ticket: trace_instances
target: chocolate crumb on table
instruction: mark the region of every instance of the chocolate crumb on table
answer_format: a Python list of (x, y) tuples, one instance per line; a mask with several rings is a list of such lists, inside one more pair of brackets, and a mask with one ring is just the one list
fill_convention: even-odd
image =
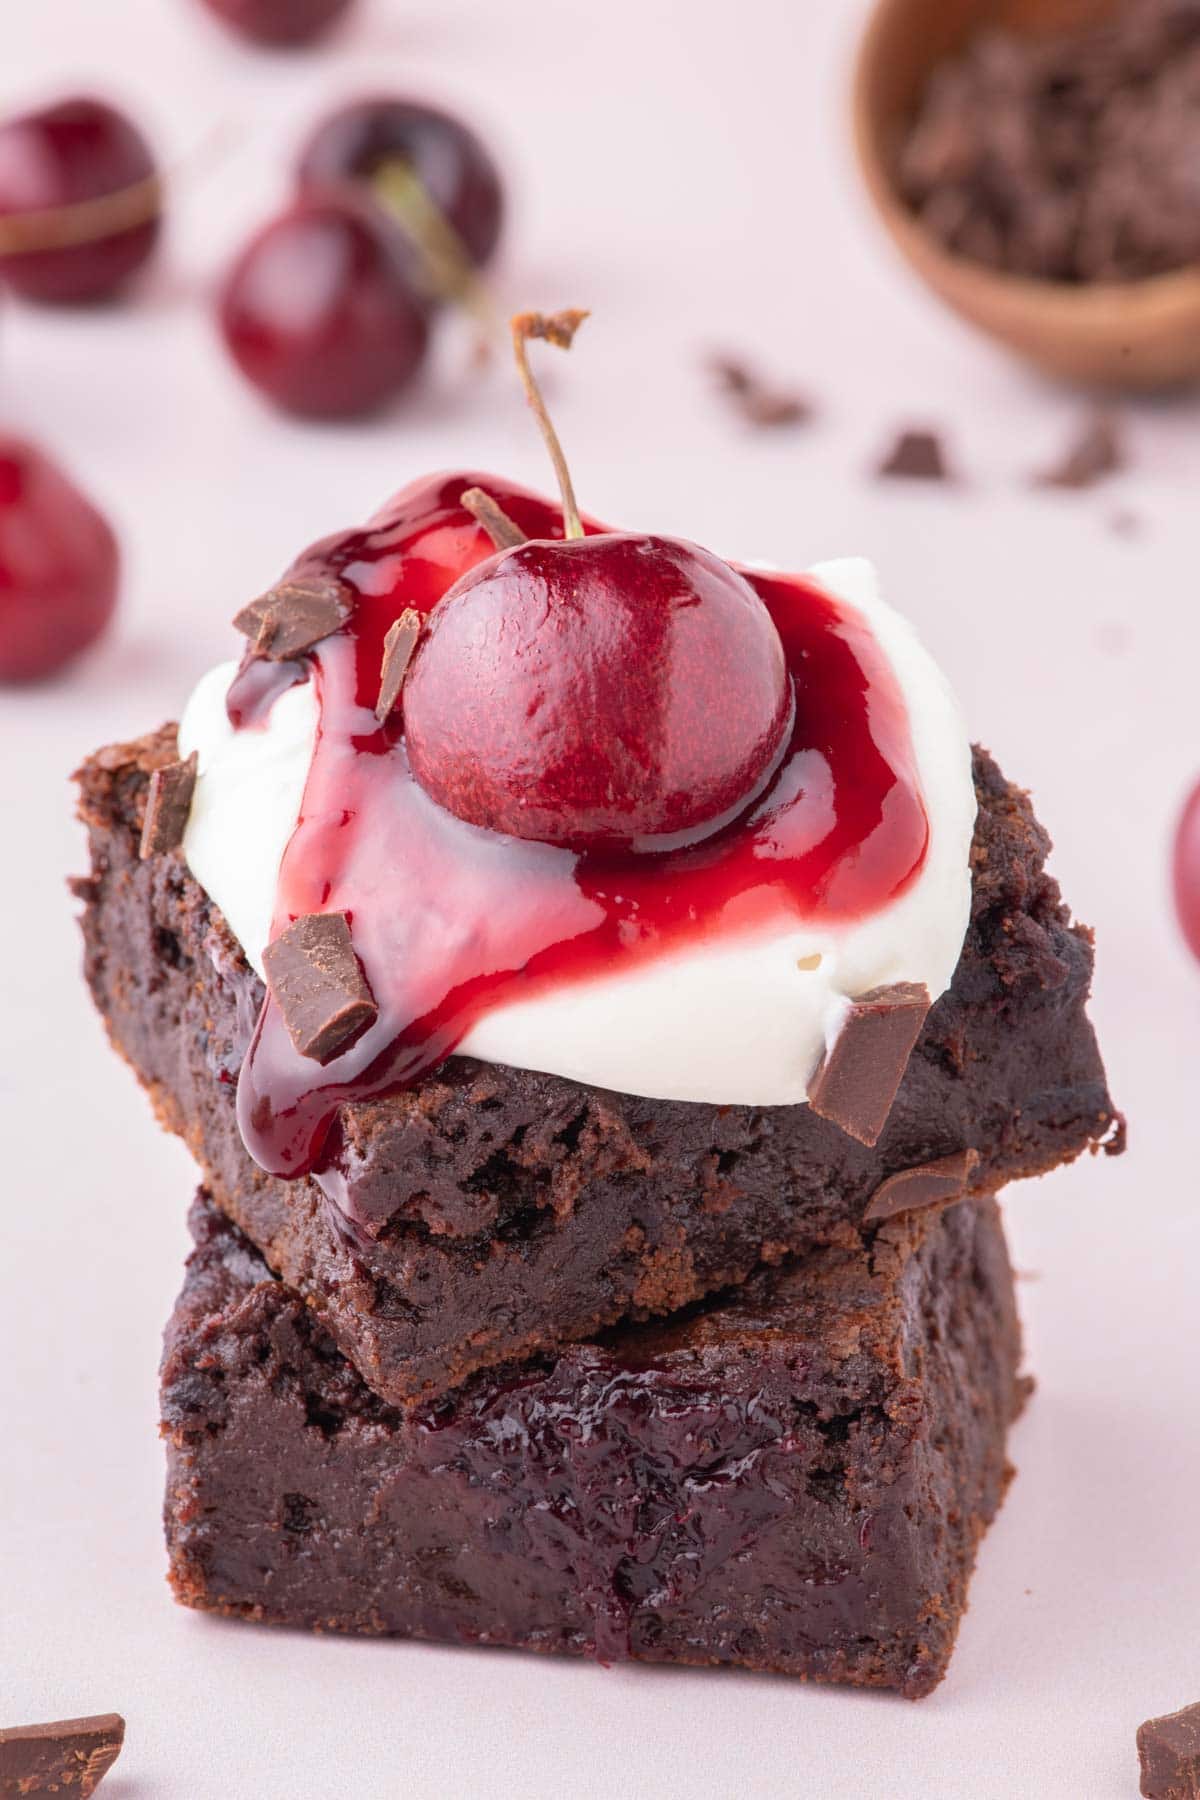
[(906, 429), (899, 433), (892, 447), (877, 467), (878, 477), (938, 481), (949, 481), (950, 475), (940, 437), (931, 430)]
[(758, 428), (773, 428), (793, 426), (809, 422), (815, 411), (812, 401), (794, 389), (782, 387), (768, 381), (740, 358), (724, 354), (710, 357), (710, 365), (723, 392), (747, 423)]
[(1195, 1703), (1171, 1714), (1147, 1720), (1137, 1730), (1137, 1743), (1141, 1772), (1140, 1791), (1145, 1800), (1200, 1800), (1200, 1703)]
[(119, 1714), (112, 1713), (0, 1730), (0, 1796), (31, 1796), (65, 1793), (88, 1800), (118, 1756), (124, 1742), (125, 1722)]
[(1068, 283), (1132, 281), (1200, 262), (1200, 209), (1195, 172), (1200, 163), (1200, 9), (1190, 0), (1124, 0), (1110, 17), (1083, 29), (1024, 37), (993, 30), (980, 31), (959, 54), (937, 66), (920, 101), (898, 165), (902, 191), (926, 227), (952, 252), (998, 270)]
[(1090, 488), (1125, 467), (1126, 459), (1122, 437), (1117, 420), (1109, 413), (1097, 413), (1086, 423), (1058, 463), (1035, 477), (1035, 484), (1041, 487), (1080, 490)]

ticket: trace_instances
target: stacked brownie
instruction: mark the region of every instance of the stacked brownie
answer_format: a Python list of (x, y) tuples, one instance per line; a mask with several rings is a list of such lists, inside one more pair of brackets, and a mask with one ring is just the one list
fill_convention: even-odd
[(203, 1171), (185, 1285), (169, 1328), (162, 1380), (171, 1583), (184, 1604), (267, 1622), (654, 1661), (733, 1664), (925, 1695), (946, 1671), (977, 1546), (1005, 1491), (1005, 1433), (1023, 1398), (1012, 1281), (993, 1193), (1099, 1146), (1120, 1148), (1120, 1128), (1085, 1011), (1093, 949), (1043, 868), (1048, 842), (1027, 801), (979, 750), (970, 925), (952, 986), (930, 1010), (862, 1004), (806, 1106), (754, 1107), (654, 1101), (456, 1057), (411, 1089), (341, 1107), (337, 1185), (268, 1177), (244, 1150), (235, 1113), (236, 1080), (264, 988), (178, 848), (140, 854), (150, 780), (177, 758), (172, 727), (94, 756), (79, 774), (93, 869), (80, 883), (88, 981), (114, 1044), (134, 1067), (164, 1124), (187, 1140)]

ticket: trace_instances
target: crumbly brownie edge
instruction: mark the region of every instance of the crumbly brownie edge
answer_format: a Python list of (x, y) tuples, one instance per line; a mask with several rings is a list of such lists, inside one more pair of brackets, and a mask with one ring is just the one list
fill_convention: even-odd
[(970, 1147), (980, 1154), (971, 1182), (977, 1194), (1054, 1166), (1101, 1140), (1115, 1122), (1085, 1005), (1091, 969), (1090, 934), (1072, 924), (1043, 862), (1048, 842), (1025, 800), (980, 752), (975, 767), (981, 806), (974, 855), (974, 915), (953, 988), (932, 1011), (880, 1145), (870, 1151), (806, 1108), (688, 1107), (614, 1095), (548, 1076), (454, 1059), (416, 1090), (343, 1110), (341, 1167), (361, 1209), (376, 1217), (378, 1236), (349, 1231), (314, 1182), (272, 1182), (244, 1154), (234, 1115), (235, 1076), (262, 991), (220, 916), (176, 855), (139, 862), (137, 845), (148, 772), (176, 754), (170, 729), (99, 754), (82, 770), (82, 811), (91, 833), (93, 872), (81, 885), (88, 979), (113, 1041), (145, 1083), (164, 1123), (189, 1141), (217, 1198), (279, 1273), (318, 1309), (367, 1382), (398, 1402), (446, 1389), (478, 1369), (592, 1334), (624, 1317), (669, 1311), (745, 1277), (756, 1264), (856, 1230), (871, 1196), (892, 1173)]
[(941, 1217), (891, 1221), (869, 1246), (818, 1250), (676, 1320), (629, 1327), (526, 1366), (486, 1372), (427, 1409), (394, 1411), (367, 1389), (296, 1295), (274, 1279), (237, 1230), (203, 1199), (192, 1213), (197, 1246), (167, 1335), (163, 1369), (163, 1429), (168, 1445), (166, 1524), (173, 1590), (189, 1606), (268, 1623), (648, 1661), (730, 1665), (926, 1695), (943, 1676), (953, 1648), (978, 1543), (1006, 1489), (1005, 1433), (1024, 1396), (1011, 1274), (994, 1202), (969, 1203)]

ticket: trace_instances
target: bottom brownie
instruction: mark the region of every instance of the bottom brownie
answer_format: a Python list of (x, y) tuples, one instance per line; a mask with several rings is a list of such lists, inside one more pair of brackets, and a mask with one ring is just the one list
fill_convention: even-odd
[(165, 1517), (173, 1587), (182, 1603), (265, 1622), (661, 1662), (727, 1664), (926, 1695), (948, 1667), (978, 1541), (1005, 1491), (1005, 1433), (1023, 1394), (1012, 1278), (995, 1203), (972, 1202), (887, 1223), (867, 1246), (819, 1250), (667, 1322), (623, 1328), (531, 1363), (475, 1376), (458, 1392), (406, 1414), (389, 1407), (365, 1386), (305, 1306), (202, 1194), (191, 1212), (195, 1248), (165, 1343), (162, 1402), (169, 1463)]

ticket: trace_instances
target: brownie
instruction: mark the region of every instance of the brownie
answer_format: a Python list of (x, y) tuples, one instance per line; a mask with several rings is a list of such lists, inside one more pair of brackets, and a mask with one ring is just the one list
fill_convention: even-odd
[(370, 1387), (395, 1404), (443, 1391), (480, 1369), (585, 1338), (624, 1318), (671, 1312), (806, 1247), (855, 1237), (874, 1194), (900, 1172), (960, 1156), (976, 1195), (1051, 1168), (1121, 1132), (1085, 1008), (1092, 966), (1091, 934), (1072, 922), (1044, 862), (1049, 844), (1024, 795), (1009, 786), (984, 751), (974, 759), (980, 809), (973, 852), (973, 915), (953, 985), (930, 1012), (881, 1139), (870, 1149), (806, 1106), (762, 1107), (657, 1102), (589, 1087), (555, 1076), (454, 1058), (415, 1088), (341, 1109), (334, 1206), (316, 1181), (269, 1179), (245, 1153), (235, 1117), (236, 1075), (263, 997), (262, 985), (179, 853), (138, 861), (147, 777), (176, 753), (170, 729), (99, 753), (81, 770), (82, 814), (91, 832), (92, 876), (81, 882), (87, 977), (112, 1039), (146, 1085), (163, 1122), (190, 1143), (214, 1197), (282, 1277), (314, 1306)]
[(925, 1696), (944, 1675), (951, 1653), (979, 1540), (1005, 1493), (1005, 1432), (1023, 1397), (1012, 1277), (995, 1202), (981, 1201), (889, 1221), (870, 1241), (815, 1250), (667, 1322), (623, 1326), (602, 1338), (471, 1377), (459, 1391), (408, 1409), (391, 1408), (364, 1384), (299, 1295), (273, 1277), (243, 1235), (201, 1194), (191, 1214), (196, 1247), (166, 1340), (161, 1388), (168, 1471), (165, 1517), (173, 1589), (183, 1604), (266, 1623), (652, 1662), (733, 1665)]

